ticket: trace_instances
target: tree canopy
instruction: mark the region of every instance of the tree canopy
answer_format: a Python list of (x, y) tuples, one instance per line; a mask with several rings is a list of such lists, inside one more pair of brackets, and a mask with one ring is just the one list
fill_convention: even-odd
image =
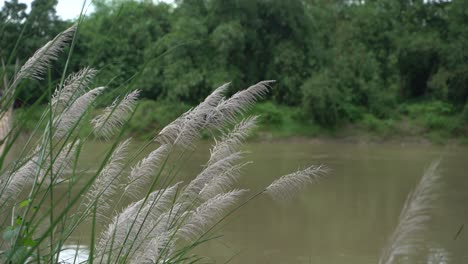
[[(100, 70), (97, 82), (114, 88), (129, 84), (142, 90), (142, 96), (152, 100), (166, 100), (191, 104), (198, 102), (218, 86), (226, 82), (232, 82), (233, 91), (260, 80), (277, 79), (277, 84), (270, 98), (273, 102), (298, 108), (304, 118), (326, 126), (357, 120), (367, 113), (383, 118), (388, 117), (399, 103), (410, 101), (425, 100), (444, 102), (460, 112), (468, 103), (468, 2), (461, 0), (446, 1), (382, 0), (365, 1), (323, 0), (180, 0), (174, 5), (149, 1), (109, 1), (101, 0), (96, 2), (96, 11), (81, 21), (77, 42), (69, 69), (76, 70), (88, 64)], [(0, 57), (10, 65), (23, 60), (48, 39), (72, 22), (59, 20), (55, 12), (56, 0), (37, 0), (33, 2), (31, 11), (26, 13), (26, 6), (16, 0), (7, 1), (0, 13)], [(28, 101), (38, 97), (39, 86), (31, 85)]]

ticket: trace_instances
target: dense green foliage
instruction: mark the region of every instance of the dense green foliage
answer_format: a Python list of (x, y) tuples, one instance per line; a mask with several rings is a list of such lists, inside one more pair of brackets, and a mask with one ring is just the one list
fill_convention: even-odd
[[(143, 97), (152, 100), (192, 105), (204, 98), (216, 87), (227, 81), (232, 81), (232, 92), (263, 79), (278, 79), (277, 84), (271, 95), (271, 102), (293, 111), (294, 119), (328, 128), (350, 123), (389, 123), (413, 112), (409, 110), (425, 104), (428, 108), (443, 106), (450, 110), (442, 114), (437, 111), (420, 111), (424, 127), (431, 129), (447, 128), (450, 134), (466, 134), (468, 102), (468, 2), (463, 0), (446, 1), (400, 0), (347, 1), (341, 0), (180, 0), (174, 5), (149, 1), (113, 1), (95, 0), (96, 11), (84, 19), (79, 29), (78, 41), (69, 69), (76, 70), (85, 65), (91, 65), (100, 70), (96, 83), (115, 89), (128, 84), (133, 88), (141, 89)], [(62, 21), (55, 15), (54, 6), (57, 0), (36, 0), (30, 13), (25, 13), (25, 6), (15, 0), (7, 1), (0, 14), (1, 56), (11, 66), (17, 58), (20, 62), (42, 43), (70, 23)], [(23, 94), (23, 100), (30, 102), (38, 98), (40, 89), (32, 83)], [(27, 37), (13, 53), (15, 42), (22, 37)]]

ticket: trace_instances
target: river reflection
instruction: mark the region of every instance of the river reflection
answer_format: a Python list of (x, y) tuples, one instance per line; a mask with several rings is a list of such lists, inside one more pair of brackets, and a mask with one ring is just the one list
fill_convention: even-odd
[(89, 248), (85, 246), (75, 245), (65, 245), (59, 255), (59, 263), (64, 264), (72, 264), (87, 263), (90, 252)]

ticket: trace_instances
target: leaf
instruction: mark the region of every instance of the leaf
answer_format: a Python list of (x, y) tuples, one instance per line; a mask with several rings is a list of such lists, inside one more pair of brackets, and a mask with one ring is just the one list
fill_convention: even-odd
[(27, 206), (32, 201), (29, 199), (22, 201), (19, 206), (19, 208), (23, 208)]
[(22, 224), (23, 220), (23, 218), (19, 216), (18, 215), (15, 221), (15, 224), (20, 225)]
[(24, 239), (22, 242), (23, 245), (27, 247), (32, 247), (36, 245), (37, 243), (36, 241), (30, 238), (26, 238), (28, 239)]

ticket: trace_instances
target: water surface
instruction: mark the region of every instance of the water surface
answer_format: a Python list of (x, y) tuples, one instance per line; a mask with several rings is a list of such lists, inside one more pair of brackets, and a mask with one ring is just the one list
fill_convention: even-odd
[(433, 217), (427, 234), (423, 234), (426, 238), (428, 245), (436, 256), (421, 256), (421, 258), (434, 258), (423, 263), (445, 263), (443, 259), (450, 255), (451, 263), (468, 263), (468, 234), (463, 233), (454, 241), (455, 234), (468, 220), (467, 196), (468, 178), (468, 149), (464, 148), (425, 146), (420, 145), (350, 144), (334, 142), (300, 141), (292, 142), (258, 143), (247, 145), (252, 152), (249, 157), (255, 163), (246, 171), (243, 184), (254, 189), (264, 186), (280, 175), (311, 164), (325, 164), (332, 169), (329, 177), (318, 184), (307, 189), (294, 201), (286, 206), (276, 204), (266, 197), (256, 200), (241, 210), (222, 231), (224, 237), (217, 243), (212, 243), (203, 251), (218, 263), (232, 255), (236, 255), (231, 263), (311, 263), (354, 264), (377, 263), (381, 251), (397, 223), (401, 209), (408, 194), (415, 186), (420, 179), (425, 169), (435, 160), (442, 158), (441, 170), (444, 178), (444, 184), (440, 190), (441, 195), (435, 210), (431, 213)]
[[(441, 168), (445, 184), (439, 188), (441, 195), (433, 212), (429, 230), (424, 236), (433, 253), (421, 257), (425, 263), (445, 263), (444, 259), (450, 257), (450, 263), (468, 263), (468, 234), (464, 231), (454, 240), (456, 233), (468, 220), (467, 194), (468, 148), (441, 146), (390, 144), (355, 144), (309, 140), (292, 140), (277, 142), (260, 142), (247, 144), (245, 148), (249, 153), (245, 158), (254, 162), (246, 168), (240, 186), (249, 189), (255, 193), (283, 174), (314, 164), (323, 164), (332, 169), (328, 177), (319, 183), (304, 190), (297, 199), (286, 205), (276, 203), (267, 197), (262, 196), (242, 208), (225, 222), (217, 232), (223, 236), (201, 247), (196, 253), (207, 256), (204, 262), (215, 263), (297, 263), (358, 264), (377, 263), (381, 252), (397, 223), (400, 212), (408, 193), (414, 188), (428, 166), (437, 159), (442, 159)], [(186, 178), (194, 178), (208, 158), (209, 143), (202, 142), (179, 174)], [(98, 158), (100, 145), (93, 145), (92, 150), (86, 152), (86, 160), (93, 162)], [(74, 239), (79, 240), (91, 231), (82, 226)]]

